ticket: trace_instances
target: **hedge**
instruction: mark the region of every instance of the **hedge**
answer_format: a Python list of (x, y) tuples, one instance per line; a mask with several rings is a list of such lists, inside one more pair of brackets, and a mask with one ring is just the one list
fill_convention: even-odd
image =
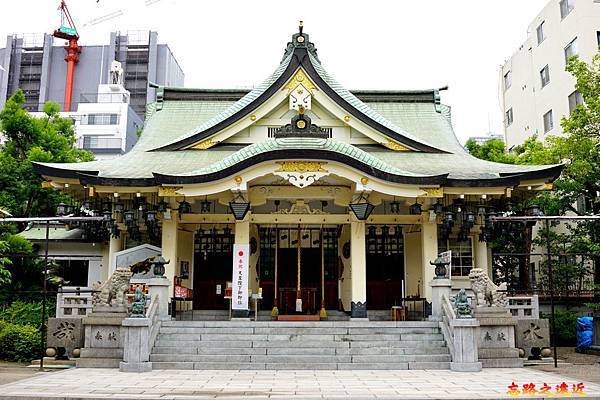
[(41, 345), (41, 336), (38, 328), (30, 325), (20, 325), (4, 322), (0, 322), (0, 359), (11, 361), (20, 361), (29, 362), (34, 359), (39, 358)]

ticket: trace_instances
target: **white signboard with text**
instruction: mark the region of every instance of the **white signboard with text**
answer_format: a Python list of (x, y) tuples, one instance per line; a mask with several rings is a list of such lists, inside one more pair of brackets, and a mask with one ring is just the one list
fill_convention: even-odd
[(232, 309), (237, 310), (249, 310), (248, 301), (248, 282), (249, 256), (250, 248), (249, 244), (234, 244), (233, 253), (233, 272), (232, 305)]

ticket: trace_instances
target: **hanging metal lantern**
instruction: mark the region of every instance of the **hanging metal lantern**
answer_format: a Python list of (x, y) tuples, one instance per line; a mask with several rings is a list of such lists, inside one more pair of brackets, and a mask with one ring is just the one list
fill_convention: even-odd
[(180, 204), (179, 202), (178, 210), (180, 214), (187, 214), (191, 213), (191, 208), (192, 208), (190, 203), (184, 200)]
[(394, 232), (396, 237), (398, 237), (398, 238), (402, 236), (402, 226), (400, 225), (396, 225), (395, 228), (395, 232)]
[(114, 204), (114, 208), (115, 212), (119, 213), (123, 212), (125, 207), (123, 203), (119, 202)]
[(130, 210), (123, 212), (123, 218), (124, 222), (126, 225), (130, 225), (134, 223), (135, 221), (135, 212), (131, 210)]
[(160, 212), (164, 212), (166, 211), (168, 207), (168, 203), (163, 200), (161, 200), (161, 201), (157, 203), (156, 208), (157, 211)]
[(250, 203), (248, 202), (239, 201), (235, 201), (233, 202), (229, 202), (229, 207), (236, 220), (243, 220), (245, 217), (250, 208)]
[(508, 200), (505, 205), (506, 211), (511, 212), (513, 209), (514, 205), (512, 201), (510, 200)]
[(349, 207), (354, 214), (358, 220), (365, 220), (369, 217), (373, 210), (374, 210), (375, 206), (367, 201), (363, 202), (349, 204)]
[(85, 200), (82, 204), (83, 208), (86, 210), (92, 210), (93, 206), (93, 202), (90, 200)]
[(453, 224), (454, 222), (455, 217), (453, 212), (447, 211), (444, 216), (444, 221), (450, 224)]
[(204, 200), (200, 202), (200, 209), (201, 213), (208, 213), (210, 212), (211, 202), (207, 200), (207, 198), (206, 196)]
[(111, 211), (112, 209), (112, 203), (109, 201), (103, 201), (101, 204), (101, 209), (104, 213), (106, 211)]
[(535, 204), (531, 204), (527, 209), (527, 211), (528, 215), (533, 216), (539, 216), (543, 215), (543, 214), (539, 205)]
[(112, 220), (112, 212), (110, 211), (105, 211), (102, 213), (103, 219), (106, 223), (107, 222)]
[(409, 214), (412, 215), (420, 215), (422, 211), (422, 205), (417, 202), (415, 202), (415, 203), (409, 206)]
[(224, 236), (227, 237), (231, 237), (232, 235), (232, 229), (228, 227), (230, 226), (226, 226), (223, 228)]
[(465, 220), (469, 225), (473, 226), (476, 218), (475, 213), (469, 211), (465, 213)]
[(68, 206), (64, 203), (62, 202), (58, 204), (56, 210), (56, 214), (59, 216), (63, 216), (67, 214), (67, 208)]
[(394, 201), (390, 202), (390, 212), (394, 214), (398, 214), (400, 211), (400, 203), (398, 202), (394, 199)]
[(148, 210), (145, 215), (145, 219), (146, 223), (151, 224), (157, 223), (156, 222), (156, 218), (157, 212), (152, 210)]
[(436, 214), (442, 214), (443, 212), (444, 207), (442, 203), (438, 200), (433, 206), (433, 209)]

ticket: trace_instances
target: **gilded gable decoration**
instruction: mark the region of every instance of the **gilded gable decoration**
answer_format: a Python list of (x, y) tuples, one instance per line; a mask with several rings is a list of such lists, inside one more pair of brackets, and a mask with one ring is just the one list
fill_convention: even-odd
[(306, 110), (311, 110), (311, 93), (300, 83), (289, 95), (289, 109), (297, 111), (302, 113)]
[(193, 146), (192, 145), (192, 149), (203, 150), (210, 148), (217, 144), (219, 142), (214, 141), (211, 139), (207, 139)]
[(287, 89), (288, 93), (294, 92), (299, 85), (303, 86), (308, 92), (312, 94), (315, 89), (317, 88), (315, 84), (310, 80), (301, 67), (298, 70), (290, 80), (284, 88), (284, 90)]
[(427, 194), (425, 196), (421, 196), (419, 197), (432, 198), (443, 198), (444, 195), (442, 187), (435, 188), (431, 187), (432, 188), (419, 188)]
[(308, 161), (282, 161), (276, 163), (280, 165), (279, 169), (275, 170), (274, 174), (284, 179), (294, 186), (301, 188), (309, 186), (328, 174), (331, 173), (322, 166), (328, 163), (324, 162)]
[(158, 195), (162, 197), (176, 196), (181, 195), (177, 192), (183, 188), (181, 187), (162, 186), (158, 188)]
[(405, 146), (402, 145), (392, 141), (388, 141), (388, 142), (382, 144), (386, 147), (392, 150), (397, 151), (410, 151), (410, 149)]

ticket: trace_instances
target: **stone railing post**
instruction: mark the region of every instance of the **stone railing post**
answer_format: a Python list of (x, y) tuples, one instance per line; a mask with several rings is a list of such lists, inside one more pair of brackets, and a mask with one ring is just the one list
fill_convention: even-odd
[(169, 279), (162, 277), (155, 277), (157, 278), (152, 278), (147, 281), (148, 293), (148, 297), (152, 299), (156, 298), (158, 295), (158, 304), (157, 315), (159, 320), (166, 320), (170, 319), (169, 312), (169, 297), (170, 299), (169, 291), (170, 283)]
[(444, 279), (434, 279), (430, 281), (430, 285), (432, 289), (432, 315), (428, 318), (432, 321), (442, 321), (443, 314), (442, 307), (442, 299), (444, 294), (449, 300), (451, 296), (451, 292), (452, 284), (450, 279)]
[(453, 331), (454, 341), (454, 353), (450, 367), (452, 371), (463, 372), (474, 372), (481, 371), (482, 365), (478, 358), (478, 331), (480, 324), (475, 318), (460, 318), (449, 321)]
[(152, 362), (149, 361), (151, 349), (149, 345), (150, 332), (152, 323), (151, 318), (127, 318), (122, 321), (123, 361), (118, 365), (121, 372), (147, 372), (152, 371)]

